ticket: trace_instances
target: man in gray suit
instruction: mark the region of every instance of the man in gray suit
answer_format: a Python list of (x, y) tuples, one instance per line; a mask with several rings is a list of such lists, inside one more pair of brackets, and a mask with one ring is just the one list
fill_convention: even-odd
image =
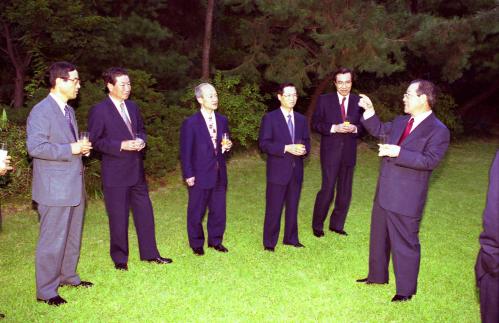
[(67, 303), (58, 293), (58, 287), (66, 285), (76, 287), (92, 287), (92, 283), (80, 280), (76, 270), (80, 252), (81, 238), (85, 201), (82, 156), (90, 154), (91, 143), (77, 140), (78, 129), (74, 112), (66, 101), (76, 98), (81, 83), (75, 66), (66, 62), (56, 62), (49, 69), (51, 87), (49, 95), (33, 107), (27, 121), (27, 148), (29, 154), (33, 159), (32, 199), (38, 203), (38, 210), (40, 217), (40, 231), (36, 254), (36, 286), (37, 300), (55, 306)]
[(431, 82), (424, 80), (414, 80), (409, 86), (403, 97), (405, 116), (399, 116), (390, 122), (382, 123), (375, 113), (370, 99), (363, 94), (358, 105), (365, 109), (361, 122), (370, 134), (378, 138), (386, 134), (387, 143), (379, 145), (379, 155), (382, 159), (372, 213), (371, 223), (368, 278), (358, 279), (358, 282), (370, 284), (388, 284), (388, 266), (391, 252), (396, 282), (396, 295), (392, 298), (392, 302), (409, 301), (416, 292), (420, 260), (419, 228), (427, 196), (430, 176), (446, 153), (450, 139), (449, 130), (435, 115), (431, 109), (435, 107), (436, 95), (435, 86)]

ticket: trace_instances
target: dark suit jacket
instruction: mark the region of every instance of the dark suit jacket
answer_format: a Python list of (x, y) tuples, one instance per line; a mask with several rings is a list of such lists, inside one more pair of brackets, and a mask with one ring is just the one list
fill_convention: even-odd
[[(262, 118), (259, 136), (259, 145), (261, 150), (267, 154), (267, 181), (275, 184), (284, 185), (288, 184), (294, 172), (299, 184), (303, 179), (303, 160), (304, 156), (296, 156), (284, 152), (284, 146), (293, 143), (285, 118), (280, 108), (268, 113)], [(310, 140), (307, 121), (304, 116), (294, 111), (295, 131), (295, 143), (299, 141), (306, 146), (307, 155), (310, 150)]]
[(499, 151), (498, 151), (491, 167), (489, 177), (489, 185), (486, 206), (483, 213), (483, 231), (480, 235), (479, 240), (481, 246), (475, 268), (477, 283), (486, 272), (498, 278), (499, 274)]
[[(93, 106), (89, 113), (88, 128), (93, 149), (102, 155), (101, 170), (102, 181), (104, 186), (117, 187), (133, 186), (144, 179), (143, 152), (129, 151), (121, 151), (121, 142), (125, 140), (130, 140), (134, 139), (130, 133), (118, 110), (109, 97)], [(138, 106), (132, 100), (126, 100), (125, 104), (127, 108), (134, 133), (138, 133), (143, 140), (146, 140), (145, 130)]]
[(227, 185), (226, 152), (222, 154), (221, 149), (221, 141), (223, 133), (229, 133), (228, 122), (226, 117), (215, 112), (215, 116), (217, 131), (217, 151), (215, 151), (206, 123), (200, 111), (183, 121), (181, 128), (180, 135), (180, 155), (183, 177), (185, 179), (195, 177), (195, 186), (204, 189), (209, 189), (214, 188), (218, 178), (222, 185)]
[(322, 165), (338, 165), (353, 166), (356, 162), (357, 140), (363, 133), (363, 127), (360, 121), (363, 111), (358, 105), (360, 97), (351, 93), (348, 101), (347, 120), (358, 128), (357, 133), (344, 134), (340, 133), (331, 133), (330, 131), (333, 124), (340, 124), (343, 122), (341, 114), (340, 103), (336, 92), (333, 93), (321, 95), (318, 100), (312, 119), (311, 125), (313, 130), (321, 134), (320, 155)]
[[(444, 156), (450, 142), (450, 133), (446, 126), (432, 113), (408, 135), (401, 145), (400, 155), (396, 158), (384, 157), (381, 162), (380, 173), (377, 186), (377, 198), (380, 206), (388, 210), (403, 215), (413, 217), (421, 217), (426, 200), (429, 181), (432, 170), (435, 169)], [(362, 119), (364, 126), (373, 136), (378, 137), (382, 130), (387, 135), (389, 144), (396, 144), (401, 136), (410, 117), (409, 115), (397, 117), (391, 122), (381, 123), (378, 117), (376, 115), (366, 120)]]

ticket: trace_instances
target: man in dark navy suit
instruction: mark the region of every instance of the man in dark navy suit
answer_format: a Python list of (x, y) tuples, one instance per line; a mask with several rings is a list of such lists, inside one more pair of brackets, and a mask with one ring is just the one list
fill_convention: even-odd
[(128, 238), (129, 213), (131, 208), (137, 235), (141, 260), (159, 264), (172, 263), (171, 259), (161, 257), (157, 248), (155, 233), (154, 216), (144, 172), (143, 157), (143, 150), (146, 145), (146, 134), (139, 108), (135, 102), (128, 100), (131, 90), (131, 83), (127, 71), (122, 68), (113, 67), (104, 72), (103, 77), (109, 93), (108, 97), (93, 107), (89, 114), (88, 126), (90, 137), (95, 149), (102, 155), (101, 172), (105, 204), (109, 219), (110, 233), (110, 254), (117, 270), (128, 270), (128, 257), (129, 253)]
[(189, 244), (196, 256), (204, 255), (204, 244), (205, 238), (202, 223), (203, 217), (207, 208), (209, 209), (207, 222), (208, 246), (219, 252), (228, 252), (228, 250), (222, 243), (226, 225), (226, 199), (227, 181), (226, 158), (227, 152), (233, 146), (229, 138), (229, 129), (226, 117), (215, 112), (218, 107), (218, 96), (214, 87), (208, 83), (202, 83), (195, 88), (195, 95), (200, 107), (200, 111), (185, 120), (181, 126), (180, 143), (182, 173), (188, 187), (187, 228)]
[(264, 250), (273, 252), (277, 243), (279, 235), (282, 210), (285, 205), (285, 225), (283, 243), (299, 248), (304, 247), (300, 242), (298, 236), (298, 226), (297, 219), (298, 207), (303, 178), (303, 158), (310, 150), (310, 141), (307, 121), (305, 117), (299, 113), (292, 111), (297, 101), (297, 92), (295, 86), (289, 82), (279, 86), (277, 97), (281, 104), (280, 108), (268, 113), (262, 118), (259, 136), (259, 145), (261, 150), (267, 154), (267, 172), (266, 206), (263, 237)]
[(494, 323), (499, 322), (499, 152), (498, 150), (489, 172), (489, 185), (486, 206), (483, 215), (483, 231), (479, 236), (480, 248), (475, 268), (477, 284), (480, 290), (480, 305), (482, 322), (487, 323)]
[(392, 298), (392, 302), (408, 301), (416, 294), (420, 260), (419, 228), (427, 196), (430, 176), (443, 158), (447, 150), (450, 139), (449, 129), (435, 116), (432, 110), (436, 101), (436, 90), (434, 84), (425, 80), (412, 81), (403, 97), (405, 116), (399, 116), (390, 122), (382, 123), (375, 113), (369, 97), (362, 95), (359, 105), (365, 109), (362, 120), (364, 126), (370, 134), (377, 138), (383, 134), (387, 136), (387, 143), (379, 145), (379, 155), (382, 159), (372, 212), (371, 223), (368, 277), (356, 281), (369, 284), (388, 284), (388, 267), (391, 252), (396, 282), (396, 295)]
[(320, 238), (324, 235), (323, 226), (334, 197), (334, 207), (330, 219), (329, 230), (344, 236), (348, 234), (343, 230), (351, 199), (354, 169), (356, 162), (357, 140), (362, 130), (360, 119), (363, 111), (358, 105), (360, 97), (351, 93), (353, 78), (353, 73), (350, 69), (342, 67), (337, 70), (334, 75), (334, 82), (337, 92), (323, 95), (319, 97), (312, 119), (312, 129), (321, 134), (320, 156), (322, 173), (322, 181), (321, 188), (317, 194), (313, 214), (312, 228), (315, 236)]

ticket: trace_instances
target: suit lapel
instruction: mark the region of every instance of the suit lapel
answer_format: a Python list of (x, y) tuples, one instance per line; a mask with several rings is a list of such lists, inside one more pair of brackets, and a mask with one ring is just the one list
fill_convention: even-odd
[(120, 113), (117, 108), (114, 104), (112, 100), (108, 96), (106, 100), (107, 105), (109, 110), (109, 115), (110, 115), (112, 119), (116, 120), (115, 122), (120, 125), (119, 127), (121, 130), (125, 138), (126, 137), (132, 139), (132, 135), (128, 129)]
[(332, 94), (331, 103), (333, 116), (333, 120), (342, 120), (341, 109), (341, 103), (339, 100), (337, 93), (335, 92), (336, 93)]
[[(293, 138), (291, 138), (291, 133), (290, 135), (289, 129), (287, 124), (287, 120), (283, 113), (282, 112), (281, 108), (278, 108), (276, 111), (276, 116), (277, 122), (281, 132), (287, 134), (288, 142), (289, 143), (293, 143)], [(296, 132), (296, 124), (295, 126), (295, 130)], [(296, 133), (295, 132), (295, 137), (296, 137)], [(296, 123), (296, 118), (295, 121)]]
[(408, 135), (404, 141), (404, 143), (408, 143), (412, 140), (419, 137), (430, 127), (433, 122), (435, 117), (433, 112), (431, 115), (430, 115), (426, 118)]
[[(52, 114), (55, 116), (55, 119), (60, 128), (67, 138), (68, 142), (72, 142), (76, 139), (71, 131), (70, 127), (67, 120), (56, 101), (49, 95), (48, 98), (49, 101)], [(72, 109), (70, 109), (69, 108), (70, 114)], [(75, 120), (74, 118), (73, 116), (73, 120)], [(75, 133), (77, 133), (76, 130)]]
[[(390, 143), (397, 145), (404, 131), (408, 121), (410, 118), (410, 116), (408, 114), (401, 119), (402, 121), (395, 124), (394, 122), (392, 132), (393, 137), (394, 141)], [(408, 136), (404, 141), (407, 140)]]
[(204, 136), (205, 140), (205, 141), (209, 143), (211, 147), (213, 147), (213, 143), (211, 139), (210, 133), (206, 122), (201, 112), (199, 111), (197, 114), (197, 122), (203, 138)]
[[(132, 107), (133, 104), (128, 101), (129, 100), (125, 101), (125, 102), (130, 119), (132, 130), (135, 133), (137, 133), (137, 115), (135, 107)], [(126, 124), (125, 125), (126, 127)]]

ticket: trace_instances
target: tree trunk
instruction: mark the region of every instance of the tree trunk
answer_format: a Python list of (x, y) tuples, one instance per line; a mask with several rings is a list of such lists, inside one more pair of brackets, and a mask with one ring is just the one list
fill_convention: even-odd
[(14, 90), (13, 107), (16, 108), (20, 108), (23, 106), (24, 102), (24, 85), (25, 71), (23, 67), (19, 66), (15, 66), (16, 77), (15, 78), (15, 86)]
[(210, 65), (210, 54), (212, 34), (212, 26), (213, 16), (214, 4), (214, 0), (208, 0), (206, 13), (205, 28), (204, 40), (203, 45), (202, 68), (202, 74), (201, 78), (204, 80), (209, 80), (210, 73), (209, 69)]
[(496, 94), (499, 89), (499, 80), (497, 80), (493, 83), (486, 89), (477, 96), (474, 97), (470, 100), (465, 103), (460, 107), (458, 111), (462, 118), (463, 117), (464, 117), (469, 110), (474, 107), (478, 105), (493, 95)]
[(310, 124), (311, 118), (315, 110), (316, 104), (318, 98), (324, 91), (329, 84), (330, 84), (334, 77), (334, 73), (332, 73), (328, 75), (319, 83), (313, 94), (310, 102), (306, 112), (306, 115)]

